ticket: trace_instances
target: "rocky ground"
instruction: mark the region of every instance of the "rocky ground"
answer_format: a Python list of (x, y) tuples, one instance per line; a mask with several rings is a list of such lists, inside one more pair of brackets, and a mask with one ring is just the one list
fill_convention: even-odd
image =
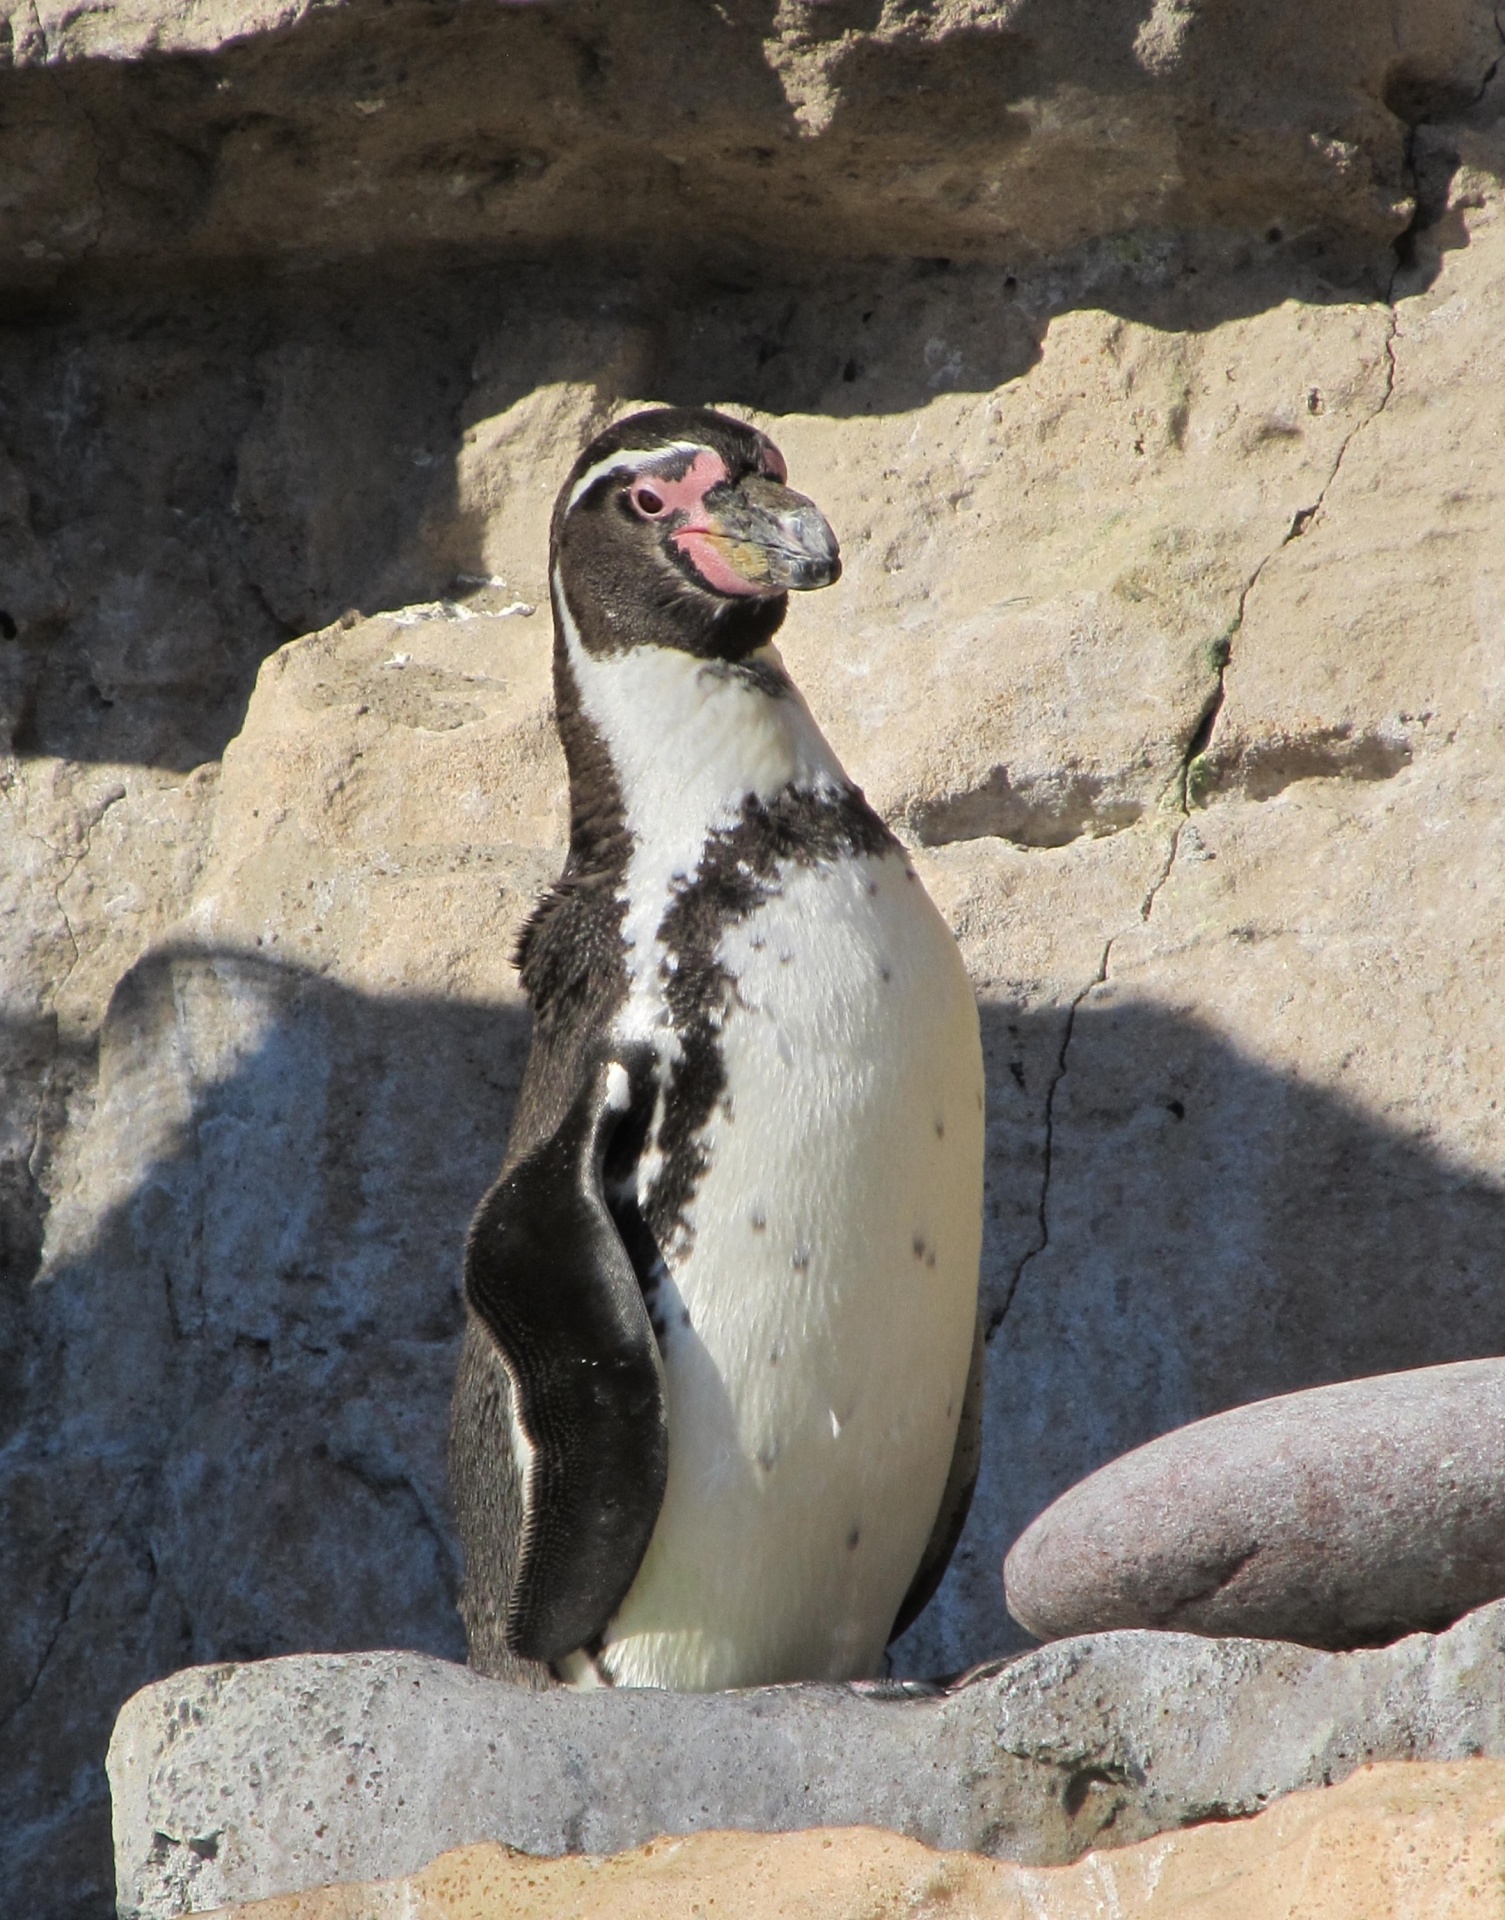
[(111, 1899), (103, 1752), (118, 1705), (141, 1684), (196, 1661), (387, 1645), (460, 1656), (442, 1456), (463, 1225), (498, 1161), (527, 1033), (507, 955), (522, 913), (559, 861), (564, 780), (549, 722), (543, 539), (553, 489), (592, 427), (633, 400), (714, 401), (763, 419), (843, 539), (844, 580), (791, 614), (784, 653), (848, 766), (905, 838), (959, 936), (981, 998), (989, 1072), (987, 1456), (974, 1515), (946, 1587), (897, 1652), (901, 1672), (943, 1672), (1024, 1643), (1003, 1609), (1002, 1554), (1058, 1493), (1112, 1456), (1194, 1418), (1304, 1385), (1500, 1352), (1505, 1339), (1502, 955), (1505, 789), (1505, 212), (1499, 19), (1483, 0), (1229, 8), (965, 0), (635, 8), (58, 6), (0, 11), (0, 972), (0, 1476), (0, 1878), (27, 1913), (104, 1915)]

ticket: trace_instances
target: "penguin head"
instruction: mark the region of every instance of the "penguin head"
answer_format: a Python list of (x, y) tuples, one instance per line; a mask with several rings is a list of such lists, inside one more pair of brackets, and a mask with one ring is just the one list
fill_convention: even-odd
[(764, 433), (707, 409), (666, 408), (639, 412), (608, 427), (579, 457), (558, 497), (551, 527), (552, 576), (587, 649), (609, 654), (640, 645), (674, 646), (701, 656), (737, 660), (769, 640), (782, 622), (789, 593), (829, 585), (842, 570), (835, 535), (814, 502), (788, 488), (784, 458)]

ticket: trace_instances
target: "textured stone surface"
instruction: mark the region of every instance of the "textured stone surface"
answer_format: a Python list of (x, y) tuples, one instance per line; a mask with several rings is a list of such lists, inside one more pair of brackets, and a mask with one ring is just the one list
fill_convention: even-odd
[(123, 1709), (110, 1750), (119, 1886), (123, 1920), (154, 1919), (341, 1880), (413, 1873), (441, 1851), (487, 1839), (539, 1854), (616, 1852), (666, 1832), (880, 1825), (926, 1843), (1048, 1865), (1205, 1819), (1250, 1815), (1285, 1793), (1343, 1778), (1372, 1759), (1505, 1757), (1505, 1606), (1495, 1605), (1438, 1637), (1416, 1636), (1387, 1649), (1336, 1656), (1276, 1643), (1129, 1632), (1055, 1644), (941, 1700), (882, 1700), (831, 1686), (700, 1696), (638, 1691), (532, 1694), (414, 1654), (307, 1657), (187, 1671), (142, 1692)]
[(227, 1910), (247, 1920), (497, 1920), (549, 1920), (566, 1911), (577, 1920), (686, 1920), (714, 1909), (752, 1920), (892, 1920), (939, 1914), (959, 1920), (1156, 1920), (1269, 1920), (1321, 1915), (1324, 1920), (1471, 1920), (1497, 1911), (1498, 1855), (1505, 1836), (1505, 1767), (1477, 1759), (1454, 1765), (1405, 1764), (1367, 1768), (1340, 1786), (1290, 1797), (1246, 1823), (1203, 1826), (1088, 1858), (1073, 1867), (1033, 1870), (954, 1853), (941, 1855), (896, 1835), (867, 1830), (770, 1836), (722, 1833), (659, 1841), (615, 1857), (542, 1861), (485, 1845), (460, 1850), (399, 1881), (331, 1888)]
[[(559, 859), (561, 772), (547, 727), (546, 618), (502, 610), (543, 601), (543, 531), (558, 476), (597, 421), (638, 398), (721, 402), (762, 414), (843, 536), (846, 578), (791, 618), (786, 654), (854, 773), (913, 842), (983, 995), (991, 1115), (985, 1280), (992, 1322), (987, 1467), (952, 1578), (896, 1656), (903, 1672), (947, 1671), (1018, 1642), (997, 1577), (1005, 1548), (1058, 1493), (1119, 1451), (1231, 1404), (1350, 1375), (1505, 1351), (1500, 1089), (1502, 438), (1499, 39), (1490, 7), (1091, 10), (1027, 4), (1003, 23), (1036, 49), (1016, 86), (994, 9), (740, 8), (657, 16), (657, 52), (630, 11), (550, 6), (511, 24), (490, 8), (16, 12), (0, 88), (5, 261), (32, 279), (0, 307), (0, 978), (0, 1477), (0, 1883), (26, 1912), (102, 1915), (110, 1900), (102, 1752), (119, 1702), (188, 1661), (391, 1644), (459, 1653), (441, 1461), (461, 1230), (499, 1155), (525, 1035), (506, 954), (526, 900)], [(478, 58), (513, 29), (547, 39), (578, 174), (495, 141), (553, 111), (539, 74)], [(608, 144), (613, 232), (654, 239), (632, 263), (577, 241)], [(981, 132), (953, 86), (921, 90), (958, 60), (1004, 107)], [(1413, 185), (1422, 207), (1392, 283), (1372, 263)], [(633, 166), (671, 91), (679, 170)], [(717, 149), (767, 102), (799, 131)], [(483, 619), (398, 612), (448, 598)]]
[[(8, 177), (0, 244), (11, 277), (46, 282), (76, 263), (223, 258), (292, 250), (313, 258), (423, 247), (495, 252), (582, 242), (739, 262), (773, 246), (830, 258), (936, 254), (1024, 262), (1123, 231), (1210, 226), (1263, 234), (1273, 222), (1308, 247), (1351, 262), (1375, 256), (1408, 222), (1405, 125), (1469, 99), (1498, 50), (1490, 8), (1473, 0), (1404, 0), (1384, 7), (1334, 0), (1197, 10), (1130, 0), (924, 0), (920, 5), (747, 1), (717, 10), (673, 0), (646, 15), (602, 1), (526, 6), (337, 3), (8, 0), (0, 21), (7, 112), (0, 161)], [(940, 141), (934, 101), (946, 100)]]
[[(1498, 1154), (1503, 1011), (1482, 985), (1502, 963), (1502, 563), (1494, 528), (1505, 510), (1503, 395), (1492, 370), (1502, 291), (1488, 257), (1505, 243), (1494, 176), (1502, 151), (1459, 134), (1449, 150), (1461, 159), (1430, 244), (1448, 243), (1441, 278), (1397, 303), (1389, 400), (1354, 437), (1304, 532), (1274, 550), (1246, 596), (1207, 750), (1189, 765), (1190, 806), (1164, 880), (1109, 935), (1079, 982), (1050, 1103), (1050, 1161), (1037, 1250), (1022, 1266), (991, 1381), (990, 1413), (1017, 1437), (1016, 1470), (988, 1494), (1005, 1544), (1086, 1470), (1187, 1421), (1276, 1391), (1505, 1351), (1497, 1310), (1505, 1166)], [(1448, 481), (1420, 481), (1417, 449), (1435, 425)]]
[(1015, 1619), (1043, 1640), (1131, 1626), (1259, 1636), (1333, 1648), (1380, 1644), (1417, 1630), (1435, 1630), (1505, 1592), (1505, 1361), (1484, 1360), (1339, 1384), (1261, 1402), (1191, 1424), (1109, 1463), (1054, 1502), (1012, 1546), (1005, 1563), (1006, 1602)]

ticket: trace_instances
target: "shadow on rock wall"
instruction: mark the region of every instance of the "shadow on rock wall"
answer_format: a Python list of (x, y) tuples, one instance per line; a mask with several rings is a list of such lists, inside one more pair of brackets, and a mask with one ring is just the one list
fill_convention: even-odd
[[(151, 956), (118, 989), (104, 1033), (97, 1109), (49, 1227), (47, 1260), (26, 1301), (23, 1416), (4, 1433), (3, 1667), (0, 1671), (1, 1878), (17, 1913), (104, 1917), (110, 1910), (109, 1826), (102, 1758), (116, 1708), (139, 1685), (191, 1662), (390, 1644), (463, 1657), (443, 1456), (464, 1225), (499, 1160), (527, 1039), (522, 1012), (420, 999), (371, 999), (256, 954), (183, 950)], [(1131, 1003), (1080, 1012), (1054, 1107), (1046, 1244), (1022, 1269), (998, 1222), (1038, 1209), (1046, 1088), (1029, 1063), (1058, 1054), (1060, 1022), (985, 1009), (991, 1120), (986, 1285), (996, 1309), (984, 1482), (956, 1570), (900, 1655), (905, 1670), (961, 1663), (1020, 1640), (1002, 1616), (999, 1565), (1005, 1547), (1055, 1492), (1127, 1445), (1248, 1397), (1375, 1370), (1498, 1352), (1505, 1337), (1505, 1193), (1312, 1087), (1254, 1064), (1201, 1026)]]
[[(505, 268), (442, 264), (405, 277), (359, 265), (270, 279), (261, 274), (125, 293), (53, 298), (0, 326), (0, 723), (18, 754), (189, 768), (218, 757), (240, 726), (260, 662), (285, 641), (358, 608), (368, 614), (456, 591), (458, 576), (480, 572), (487, 517), (515, 512), (508, 485), (550, 485), (578, 451), (573, 441), (491, 477), (478, 500), (462, 501), (456, 476), (470, 437), (526, 396), (571, 387), (593, 394), (597, 418), (631, 397), (842, 417), (912, 411), (948, 392), (993, 392), (1034, 367), (1052, 314), (1092, 305), (1169, 332), (1200, 331), (1289, 300), (1347, 299), (1276, 228), (1256, 240), (1162, 232), (1090, 243), (1026, 281), (1005, 267), (936, 259), (798, 268), (786, 258), (721, 270), (538, 264)], [(1422, 286), (1442, 256), (1435, 245), (1416, 253), (1409, 287)]]
[(431, 1001), (371, 1002), (251, 955), (179, 952), (148, 958), (117, 989), (103, 1040), (98, 1101), (73, 1180), (49, 1220), (49, 1257), (28, 1298), (22, 1417), (5, 1431), (0, 1773), (6, 1805), (0, 1877), (14, 1911), (40, 1915), (110, 1912), (109, 1825), (100, 1765), (115, 1706), (148, 1675), (195, 1662), (293, 1650), (404, 1644), (463, 1658), (443, 1469), (445, 1410), (459, 1322), (459, 1257), (469, 1213), (499, 1160), (525, 1035), (518, 1013)]
[[(1041, 1206), (1040, 1156), (1022, 1193), (1017, 1144), (1040, 1115), (1060, 1040), (1053, 1022), (984, 1009), (991, 1138), (984, 1286), (993, 1321), (985, 1425), (986, 1464), (968, 1531), (948, 1582), (899, 1651), (909, 1670), (952, 1671), (992, 1652), (1031, 1644), (1003, 1609), (999, 1561), (1013, 1540), (1059, 1493), (1109, 1459), (1183, 1424), (1250, 1400), (1348, 1378), (1505, 1352), (1505, 1188), (1329, 1092), (1249, 1058), (1208, 1027), (1142, 1000), (1083, 1004), (1052, 1106), (1048, 1181)], [(1025, 1199), (1036, 1205), (1023, 1260), (998, 1257), (1017, 1238)]]
[(14, 183), (7, 202), (8, 279), (46, 284), (72, 264), (136, 267), (287, 255), (309, 263), (448, 246), (481, 256), (634, 244), (667, 260), (756, 260), (782, 247), (825, 260), (938, 254), (1016, 264), (1056, 254), (1082, 239), (1149, 226), (1262, 229), (1276, 219), (1350, 264), (1367, 259), (1404, 224), (1406, 122), (1466, 104), (1499, 49), (1487, 9), (1470, 0), (1354, 8), (1353, 0), (1273, 0), (1257, 10), (1222, 3), (1168, 13), (1141, 0), (1028, 0), (955, 14), (929, 0), (895, 13), (868, 0), (827, 0), (795, 21), (773, 0), (705, 8), (695, 0), (664, 0), (647, 13), (598, 0), (529, 7), (345, 0), (261, 31), (231, 13), (172, 23), (170, 52), (133, 11), (43, 31), (19, 24), (0, 88), (0, 157)]

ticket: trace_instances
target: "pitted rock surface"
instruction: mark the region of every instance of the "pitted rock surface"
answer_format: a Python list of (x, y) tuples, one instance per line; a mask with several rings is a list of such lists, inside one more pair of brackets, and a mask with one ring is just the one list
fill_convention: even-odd
[(1492, 1882), (1505, 1832), (1505, 1764), (1476, 1759), (1452, 1765), (1413, 1763), (1366, 1768), (1340, 1786), (1293, 1795), (1249, 1821), (1201, 1825), (1058, 1868), (1029, 1869), (968, 1854), (937, 1852), (900, 1836), (867, 1829), (772, 1835), (721, 1833), (658, 1841), (617, 1857), (544, 1861), (485, 1844), (458, 1850), (399, 1880), (339, 1886), (224, 1911), (224, 1920), (497, 1920), (556, 1920), (693, 1920), (710, 1911), (737, 1913), (739, 1920), (920, 1920), (1103, 1920), (1248, 1920), (1249, 1915), (1315, 1914), (1326, 1920), (1371, 1920), (1383, 1913), (1416, 1920), (1477, 1920), (1479, 1891)]
[(487, 1839), (539, 1855), (619, 1852), (664, 1834), (878, 1825), (933, 1846), (1048, 1866), (1203, 1820), (1253, 1815), (1284, 1794), (1344, 1778), (1371, 1760), (1505, 1758), (1505, 1606), (1492, 1606), (1439, 1637), (1416, 1636), (1387, 1649), (1337, 1656), (1277, 1643), (1129, 1632), (1058, 1643), (939, 1700), (885, 1700), (826, 1685), (695, 1696), (636, 1690), (535, 1694), (423, 1656), (393, 1653), (304, 1657), (191, 1670), (144, 1690), (121, 1712), (110, 1751), (121, 1920), (156, 1920), (346, 1879), (386, 1878), (419, 1870), (439, 1852)]

